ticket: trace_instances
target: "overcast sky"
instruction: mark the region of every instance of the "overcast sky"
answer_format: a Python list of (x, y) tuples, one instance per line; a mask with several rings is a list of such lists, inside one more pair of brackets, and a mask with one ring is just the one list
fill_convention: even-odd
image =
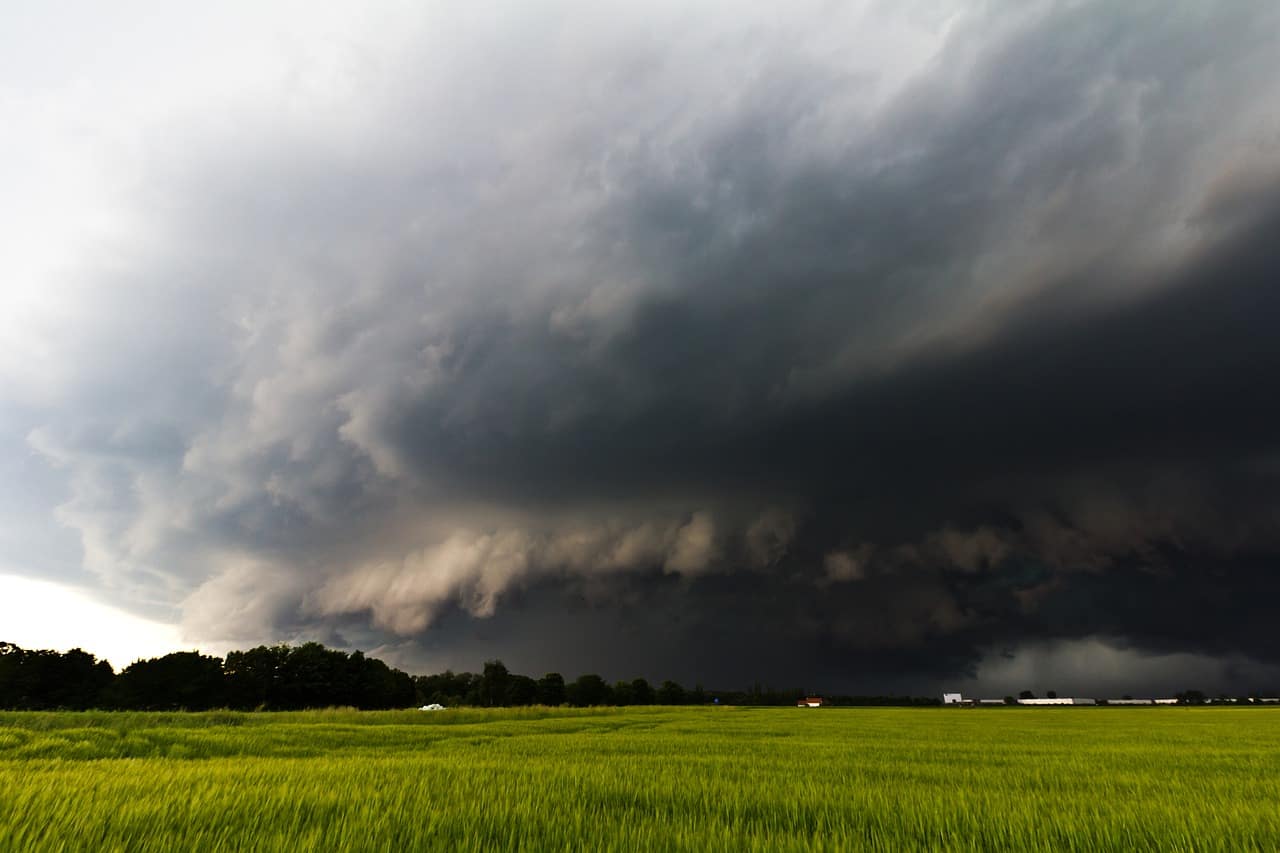
[(414, 672), (477, 668), (494, 656), (514, 670), (852, 691), (1088, 692), (1280, 689), (1280, 157), (1280, 5), (1262, 2), (794, 3), (83, 3), (13, 0), (0, 8), (0, 591), (0, 638), (31, 646), (84, 646), (124, 665), (135, 656), (308, 640), (367, 651)]

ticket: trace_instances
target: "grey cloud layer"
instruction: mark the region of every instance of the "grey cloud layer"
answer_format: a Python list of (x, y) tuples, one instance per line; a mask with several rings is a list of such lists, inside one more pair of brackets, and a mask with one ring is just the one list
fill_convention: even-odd
[[(252, 641), (313, 635), (392, 645), (406, 659), (474, 666), (483, 649), (525, 665), (732, 677), (806, 677), (850, 683), (971, 671), (992, 648), (1092, 637), (1163, 651), (1280, 658), (1251, 601), (1275, 593), (1277, 409), (1264, 390), (1280, 368), (1274, 334), (1280, 205), (1277, 15), (1261, 5), (1056, 4), (965, 12), (920, 44), (936, 51), (881, 79), (838, 49), (877, 15), (787, 21), (787, 38), (770, 37), (765, 14), (611, 23), (589, 17), (460, 24), (459, 46), (428, 30), (397, 51), (359, 54), (347, 89), (313, 111), (249, 103), (157, 133), (146, 183), (127, 203), (152, 229), (144, 242), (85, 253), (67, 275), (80, 300), (57, 332), (62, 364), (51, 399), (31, 400), (28, 442), (68, 479), (59, 519), (80, 533), (87, 567), (114, 596), (181, 617), (194, 638)], [(1185, 629), (1209, 595), (1213, 638)]]

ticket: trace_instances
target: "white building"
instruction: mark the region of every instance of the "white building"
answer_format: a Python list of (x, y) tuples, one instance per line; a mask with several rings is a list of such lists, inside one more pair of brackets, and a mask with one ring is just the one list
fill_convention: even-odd
[(957, 704), (963, 704), (963, 699), (961, 693), (944, 693), (942, 698), (944, 705)]
[(1059, 697), (1057, 698), (1043, 698), (1021, 699), (1017, 700), (1018, 704), (1023, 705), (1033, 705), (1037, 706), (1046, 705), (1097, 705), (1096, 700), (1090, 698), (1070, 697)]

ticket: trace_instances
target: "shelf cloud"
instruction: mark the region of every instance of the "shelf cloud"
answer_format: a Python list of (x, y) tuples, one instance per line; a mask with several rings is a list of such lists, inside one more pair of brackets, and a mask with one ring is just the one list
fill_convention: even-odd
[[(310, 639), (371, 649), (408, 668), (472, 667), (496, 655), (516, 669), (874, 689), (929, 690), (948, 680), (1032, 678), (1037, 661), (1088, 688), (1086, 654), (1111, 666), (1106, 684), (1175, 689), (1181, 659), (1204, 687), (1280, 684), (1280, 649), (1269, 608), (1280, 592), (1280, 335), (1280, 13), (1266, 5), (1181, 3), (873, 4), (605, 11), (580, 5), (388, 11), (311, 19), (305, 7), (254, 20), (229, 6), (195, 33), (155, 25), (134, 64), (94, 43), (126, 19), (80, 34), (82, 74), (63, 78), (30, 60), (0, 88), (0, 121), (19, 130), (0, 152), (20, 191), (0, 215), (15, 248), (0, 305), (0, 470), (21, 487), (0, 500), (0, 559), (26, 574), (89, 587), (103, 600), (180, 625), (192, 643), (250, 643)], [(58, 43), (53, 19), (28, 24), (35, 38)], [(151, 99), (136, 83), (174, 69)]]

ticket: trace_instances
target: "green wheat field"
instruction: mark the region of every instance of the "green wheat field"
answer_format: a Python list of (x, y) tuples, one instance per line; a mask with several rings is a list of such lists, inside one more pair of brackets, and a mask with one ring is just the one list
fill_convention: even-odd
[(1239, 850), (1280, 848), (1280, 710), (1256, 708), (818, 709), (678, 708), (536, 709), (376, 712), (341, 710), (288, 713), (0, 713), (0, 849), (7, 850), (657, 850), (942, 849), (1079, 850)]

